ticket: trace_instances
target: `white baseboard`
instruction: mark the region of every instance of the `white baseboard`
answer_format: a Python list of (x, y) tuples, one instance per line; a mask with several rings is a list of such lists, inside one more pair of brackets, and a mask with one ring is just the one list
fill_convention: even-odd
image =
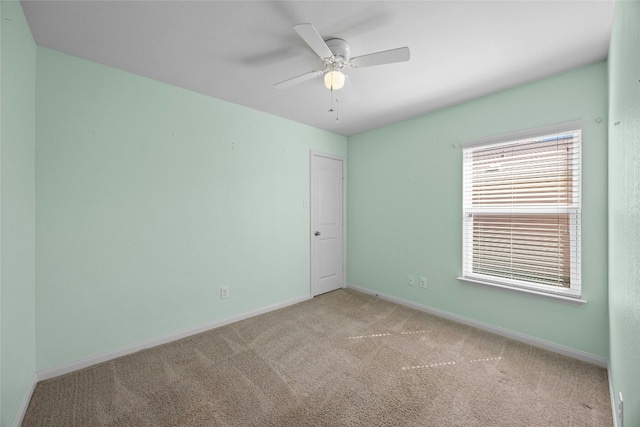
[(213, 321), (208, 323), (165, 335), (153, 338), (134, 344), (99, 353), (85, 358), (36, 372), (36, 382), (52, 378), (123, 356), (180, 339), (252, 317), (308, 300), (311, 296), (305, 296), (288, 300), (275, 304)]
[(38, 381), (37, 374), (34, 374), (29, 388), (27, 392), (23, 398), (22, 402), (14, 421), (13, 427), (19, 427), (22, 423), (22, 422), (27, 410), (37, 383)]
[(467, 325), (537, 347), (605, 368), (609, 365), (607, 359), (579, 350), (564, 346), (504, 328), (486, 323), (431, 307), (427, 306), (411, 301), (377, 292), (373, 290), (349, 284), (348, 288), (371, 295), (374, 295), (382, 299), (412, 308), (443, 318)]

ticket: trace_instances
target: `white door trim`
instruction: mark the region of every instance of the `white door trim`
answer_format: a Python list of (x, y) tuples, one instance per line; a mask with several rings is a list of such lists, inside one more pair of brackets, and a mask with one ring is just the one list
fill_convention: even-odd
[(342, 187), (343, 201), (342, 199), (343, 214), (342, 218), (343, 224), (342, 228), (343, 264), (342, 285), (343, 289), (347, 287), (346, 278), (347, 280), (347, 258), (346, 254), (347, 244), (347, 206), (346, 202), (347, 198), (347, 168), (346, 159), (342, 156), (320, 152), (314, 150), (310, 150), (309, 163), (309, 174), (310, 178), (309, 183), (310, 216), (309, 231), (310, 260), (309, 291), (310, 296), (313, 297), (313, 289), (314, 247), (312, 238), (314, 230), (313, 229), (314, 223), (313, 196), (312, 192), (314, 182), (313, 171), (313, 167), (314, 157), (322, 157), (330, 159), (339, 160), (342, 162), (342, 175), (343, 173)]

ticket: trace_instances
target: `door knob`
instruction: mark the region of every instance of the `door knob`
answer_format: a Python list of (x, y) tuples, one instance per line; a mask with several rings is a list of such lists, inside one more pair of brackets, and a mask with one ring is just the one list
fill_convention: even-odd
[(314, 234), (316, 235), (314, 236), (318, 236), (322, 234), (318, 231), (317, 230)]

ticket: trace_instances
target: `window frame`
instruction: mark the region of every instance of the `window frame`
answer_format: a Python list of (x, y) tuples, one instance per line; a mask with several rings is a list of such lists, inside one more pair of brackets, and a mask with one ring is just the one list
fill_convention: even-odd
[[(583, 131), (584, 123), (583, 119), (515, 132), (503, 134), (481, 139), (463, 142), (461, 146), (463, 155), (462, 166), (462, 273), (459, 279), (464, 281), (489, 285), (519, 291), (584, 303), (582, 297), (581, 274), (581, 256), (582, 178), (583, 174), (582, 164)], [(577, 191), (572, 192), (573, 198), (571, 206), (556, 206), (545, 208), (540, 206), (533, 208), (509, 207), (509, 213), (514, 214), (523, 213), (542, 214), (546, 211), (553, 214), (564, 213), (569, 214), (569, 220), (573, 219), (576, 223), (575, 227), (570, 227), (570, 250), (575, 252), (574, 258), (575, 263), (570, 272), (571, 282), (569, 288), (551, 285), (547, 285), (476, 273), (472, 272), (473, 246), (474, 239), (473, 232), (469, 232), (468, 218), (472, 215), (486, 213), (505, 214), (505, 207), (494, 208), (489, 206), (469, 208), (471, 195), (468, 186), (472, 181), (469, 175), (472, 163), (465, 159), (469, 149), (488, 146), (515, 143), (529, 139), (536, 139), (553, 135), (558, 136), (570, 132), (578, 132), (579, 137), (576, 142), (578, 148), (577, 159), (573, 166), (572, 179), (577, 180)]]

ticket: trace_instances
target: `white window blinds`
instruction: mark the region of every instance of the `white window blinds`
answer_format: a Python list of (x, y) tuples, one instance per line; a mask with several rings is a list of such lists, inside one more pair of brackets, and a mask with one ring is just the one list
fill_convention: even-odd
[(577, 128), (559, 132), (540, 134), (541, 130), (531, 132), (536, 136), (483, 143), (463, 144), (463, 277), (493, 283), (576, 297), (580, 297), (580, 234), (581, 130)]

